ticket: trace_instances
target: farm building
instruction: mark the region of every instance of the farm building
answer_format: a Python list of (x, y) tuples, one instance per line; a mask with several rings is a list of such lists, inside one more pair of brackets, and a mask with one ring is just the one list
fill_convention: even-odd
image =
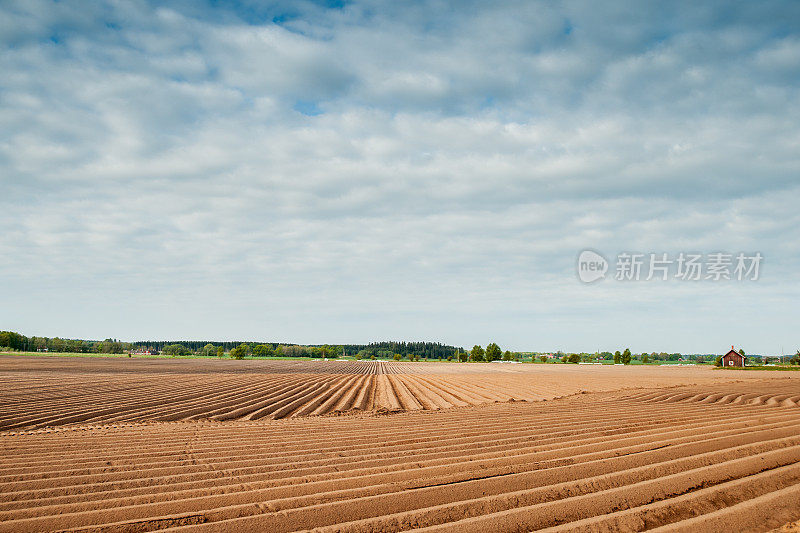
[(746, 357), (736, 352), (732, 345), (730, 352), (722, 356), (722, 367), (745, 367)]

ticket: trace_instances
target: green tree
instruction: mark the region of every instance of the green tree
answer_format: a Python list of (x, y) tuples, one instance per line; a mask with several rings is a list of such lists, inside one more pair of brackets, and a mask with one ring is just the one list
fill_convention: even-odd
[(483, 349), (480, 345), (475, 345), (472, 349), (470, 354), (472, 362), (481, 362), (485, 360), (485, 353)]
[(239, 360), (243, 359), (248, 353), (250, 349), (249, 345), (243, 343), (236, 347), (231, 350), (230, 353), (231, 358)]
[(645, 364), (649, 363), (649, 356), (647, 353), (643, 353), (641, 356), (642, 363)]
[(213, 344), (209, 343), (203, 347), (201, 351), (201, 355), (206, 356), (212, 356), (216, 355), (217, 349)]
[(468, 361), (470, 355), (467, 351), (462, 351), (458, 353), (458, 357), (459, 361), (464, 362)]
[(48, 347), (49, 351), (60, 352), (64, 352), (66, 344), (65, 341), (57, 337), (50, 340), (50, 344)]
[(8, 348), (12, 348), (13, 338), (14, 333), (9, 331), (0, 331), (0, 347)]
[[(107, 353), (115, 354), (119, 354), (123, 353), (123, 344), (115, 340), (110, 342), (105, 342), (107, 349)], [(187, 349), (184, 354), (180, 355), (189, 355), (189, 350)]]
[[(164, 346), (163, 351), (164, 354), (172, 356), (183, 356), (189, 354), (189, 350), (184, 346), (180, 344), (172, 344)], [(104, 346), (111, 344), (104, 341)]]
[(546, 363), (548, 359), (547, 356), (543, 355), (542, 354), (539, 358), (542, 363)]
[(721, 356), (717, 356), (714, 363), (716, 367), (721, 367), (722, 365), (722, 356), (720, 355)]
[(489, 362), (502, 359), (502, 352), (499, 346), (495, 343), (490, 343), (487, 347), (485, 353), (486, 360)]
[(614, 362), (615, 364), (619, 364), (621, 361), (621, 354), (619, 350), (616, 350), (614, 354)]
[(576, 353), (571, 353), (567, 358), (567, 362), (576, 364), (580, 362), (581, 361), (581, 357), (580, 355)]
[(276, 348), (276, 354), (279, 349), (282, 355), (288, 357), (305, 357), (309, 356), (309, 351), (304, 347), (297, 345), (281, 345)]
[(742, 348), (739, 348), (737, 352), (742, 356), (744, 356), (746, 355), (745, 352)]
[(396, 361), (400, 361), (401, 359), (401, 355), (397, 353), (393, 355), (393, 360)]
[(216, 355), (219, 357), (223, 357), (225, 352), (223, 345), (216, 348)]
[(254, 356), (263, 357), (269, 357), (274, 355), (274, 351), (271, 345), (261, 344), (254, 347), (252, 351)]
[(630, 364), (632, 358), (630, 350), (627, 347), (622, 354), (620, 359), (623, 364), (628, 365)]
[(325, 344), (320, 349), (320, 353), (323, 358), (337, 358), (341, 352), (341, 346), (335, 346), (329, 345)]

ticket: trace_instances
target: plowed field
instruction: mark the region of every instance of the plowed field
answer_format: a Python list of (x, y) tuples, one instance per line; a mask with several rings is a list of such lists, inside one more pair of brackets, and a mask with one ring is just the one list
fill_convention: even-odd
[(194, 530), (203, 531), (394, 531), (416, 528), (440, 531), (766, 531), (800, 519), (800, 385), (795, 373), (714, 371), (706, 368), (661, 368), (548, 365), (341, 362), (116, 360), (2, 357), (0, 361), (0, 531), (111, 531)]
[(744, 372), (716, 371), (703, 367), (645, 367), (511, 364), (505, 363), (479, 364), (387, 362), (372, 361), (206, 360), (89, 359), (60, 357), (4, 357), (0, 357), (0, 429), (34, 428), (63, 425), (152, 421), (231, 420), (277, 419), (362, 411), (434, 410), (516, 400), (532, 401), (553, 399), (578, 393), (694, 384), (702, 387), (741, 379), (756, 380), (774, 376), (774, 372)]

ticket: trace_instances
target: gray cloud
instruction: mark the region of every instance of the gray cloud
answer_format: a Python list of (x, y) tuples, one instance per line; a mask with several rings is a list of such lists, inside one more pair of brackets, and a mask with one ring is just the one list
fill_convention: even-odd
[[(447, 4), (349, 4), (335, 10), (304, 3), (268, 10), (256, 4), (201, 9), (193, 3), (81, 5), (23, 1), (0, 8), (0, 70), (0, 208), (0, 271), (11, 305), (1, 312), (2, 326), (32, 334), (123, 338), (168, 337), (290, 339), (300, 342), (362, 342), (384, 338), (428, 338), (464, 345), (494, 341), (516, 349), (592, 349), (628, 345), (635, 350), (712, 351), (735, 341), (753, 353), (791, 345), (792, 298), (797, 296), (800, 116), (797, 5), (786, 3), (638, 9), (571, 2), (559, 7), (525, 2), (457, 9)], [(574, 274), (575, 256), (586, 246), (606, 252), (761, 251), (766, 257), (764, 277), (751, 285), (655, 283), (580, 285)], [(737, 309), (721, 320), (718, 309)]]

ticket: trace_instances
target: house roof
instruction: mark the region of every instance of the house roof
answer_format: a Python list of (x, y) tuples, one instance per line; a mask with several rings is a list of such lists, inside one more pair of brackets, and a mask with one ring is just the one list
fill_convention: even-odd
[(744, 356), (738, 353), (736, 350), (732, 349), (727, 353), (722, 357), (724, 357), (730, 355), (735, 355), (744, 359), (746, 359), (746, 356)]

